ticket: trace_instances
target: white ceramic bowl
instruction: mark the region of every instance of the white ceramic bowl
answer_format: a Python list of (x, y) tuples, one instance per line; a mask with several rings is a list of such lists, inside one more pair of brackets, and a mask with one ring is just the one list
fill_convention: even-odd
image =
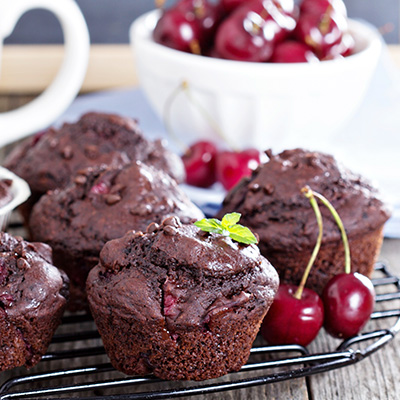
[[(216, 132), (201, 110), (206, 111), (236, 147), (256, 146), (261, 149), (305, 145), (332, 136), (353, 116), (364, 97), (381, 52), (382, 44), (379, 34), (367, 24), (349, 19), (349, 29), (355, 40), (355, 54), (343, 59), (313, 63), (282, 64), (241, 62), (194, 55), (170, 49), (153, 41), (152, 32), (160, 14), (157, 9), (143, 15), (133, 22), (130, 32), (131, 43), (134, 51), (139, 82), (154, 109), (161, 118), (165, 121), (165, 109), (169, 109), (169, 125), (187, 144), (202, 138), (215, 140)], [(187, 82), (192, 101), (182, 92), (167, 106), (170, 97), (183, 81)]]

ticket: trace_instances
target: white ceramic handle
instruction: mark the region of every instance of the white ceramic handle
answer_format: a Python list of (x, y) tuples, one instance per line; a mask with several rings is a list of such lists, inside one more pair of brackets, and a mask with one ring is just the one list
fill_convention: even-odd
[(79, 91), (86, 73), (90, 48), (90, 42), (88, 30), (83, 15), (74, 0), (11, 0), (5, 0), (11, 3), (4, 7), (0, 0), (0, 9), (3, 13), (0, 23), (0, 52), (3, 39), (11, 34), (17, 21), (24, 12), (31, 9), (42, 8), (53, 12), (60, 21), (64, 36), (65, 48), (65, 56), (61, 67), (56, 77), (49, 87), (38, 97), (26, 105), (14, 110), (0, 114), (0, 147), (5, 145), (49, 126), (58, 117), (63, 113), (73, 100)]

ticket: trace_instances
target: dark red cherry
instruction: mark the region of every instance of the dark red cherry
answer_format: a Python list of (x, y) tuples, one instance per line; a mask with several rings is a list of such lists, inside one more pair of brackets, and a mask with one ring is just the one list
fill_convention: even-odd
[(332, 47), (328, 52), (323, 59), (324, 60), (329, 60), (336, 59), (349, 56), (349, 55), (353, 54), (354, 50), (355, 43), (353, 38), (350, 33), (345, 33), (342, 38), (341, 42), (340, 42)]
[(374, 288), (371, 281), (364, 275), (357, 273), (342, 273), (332, 278), (325, 287), (322, 296), (325, 314), (324, 325), (327, 332), (333, 336), (345, 339), (358, 334), (368, 321), (374, 308), (375, 296)]
[(213, 143), (206, 141), (199, 141), (190, 146), (186, 153), (181, 157), (186, 171), (186, 182), (190, 185), (207, 188), (216, 182), (215, 161), (217, 153), (217, 149)]
[(221, 5), (225, 13), (229, 14), (230, 13), (248, 0), (221, 0)]
[(250, 176), (252, 172), (260, 163), (260, 158), (261, 156), (259, 151), (255, 149), (248, 149), (240, 152), (226, 151), (219, 152), (216, 158), (216, 175), (217, 179), (223, 186), (227, 190), (229, 190), (235, 186), (243, 177)]
[(324, 307), (320, 297), (315, 292), (305, 287), (300, 300), (294, 297), (297, 287), (289, 284), (281, 284), (273, 303), (270, 308), (261, 326), (261, 334), (267, 342), (273, 345), (284, 344), (297, 344), (306, 346), (314, 340), (323, 324), (324, 314)]
[(213, 58), (223, 58), (217, 51), (215, 47), (210, 47), (212, 48), (209, 48), (207, 52), (206, 51), (205, 56), (207, 56)]
[(227, 59), (239, 61), (266, 62), (271, 57), (273, 50), (273, 42), (265, 39), (263, 28), (265, 22), (260, 15), (252, 11), (246, 3), (244, 6), (240, 7), (230, 16), (221, 23), (217, 31), (215, 38), (215, 47), (218, 54)]
[(301, 15), (294, 32), (296, 38), (310, 47), (317, 55), (322, 60), (329, 52), (332, 47), (341, 42), (343, 34), (347, 27), (347, 23), (345, 17), (337, 13), (329, 13), (321, 14), (308, 13)]
[(215, 39), (215, 46), (217, 51), (223, 58), (241, 61), (264, 62), (270, 59), (275, 44), (283, 40), (294, 28), (296, 23), (294, 17), (286, 12), (287, 7), (283, 8), (278, 0), (253, 0), (246, 2), (240, 6), (227, 18), (221, 23), (217, 31)]
[(176, 4), (175, 9), (183, 13), (188, 21), (196, 21), (199, 26), (199, 34), (198, 38), (200, 45), (202, 54), (211, 46), (215, 32), (219, 23), (222, 18), (222, 12), (218, 4), (214, 4), (207, 0), (181, 0)]
[(319, 62), (318, 58), (315, 54), (308, 46), (303, 43), (297, 41), (291, 40), (287, 40), (283, 42), (276, 45), (273, 55), (270, 61), (276, 63), (288, 63), (311, 62)]
[(153, 37), (156, 42), (174, 49), (186, 52), (200, 54), (201, 50), (199, 41), (201, 29), (196, 19), (189, 20), (184, 13), (174, 8), (164, 11), (164, 12), (157, 23), (153, 32)]

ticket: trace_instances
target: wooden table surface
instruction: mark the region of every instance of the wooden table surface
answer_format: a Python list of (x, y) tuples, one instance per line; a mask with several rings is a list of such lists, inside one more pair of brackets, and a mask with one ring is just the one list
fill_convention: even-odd
[[(261, 400), (284, 399), (319, 400), (338, 399), (342, 400), (387, 399), (395, 400), (400, 398), (400, 333), (392, 341), (366, 359), (354, 365), (328, 372), (312, 376), (240, 390), (194, 397), (198, 399), (215, 399), (222, 400), (257, 399)], [(0, 87), (0, 112), (14, 108), (32, 99), (34, 93), (46, 84), (48, 77), (39, 85), (24, 88), (18, 85), (1, 82)], [(104, 79), (105, 70), (96, 77), (88, 75), (84, 91), (136, 84), (136, 77), (133, 71), (128, 72), (126, 77), (119, 76), (118, 81)], [(400, 240), (385, 239), (382, 248), (380, 259), (385, 261), (390, 265), (390, 269), (395, 275), (400, 276)], [(311, 352), (316, 353), (334, 350), (338, 342), (327, 336), (323, 331), (309, 348)], [(102, 47), (94, 50), (99, 53), (92, 59), (92, 68), (96, 69), (96, 59), (106, 59), (105, 54), (109, 51), (115, 51), (119, 58), (129, 60), (130, 49), (125, 46), (116, 47)], [(400, 52), (398, 46), (393, 46), (390, 50), (396, 62), (400, 62)], [(7, 376), (14, 373), (1, 373), (0, 382)], [(393, 303), (393, 308), (400, 308), (400, 300)], [(9, 63), (6, 68), (9, 79), (15, 79), (10, 77)], [(114, 64), (109, 67), (118, 69), (118, 65)], [(4, 151), (0, 151), (0, 157), (4, 156)], [(387, 322), (382, 322), (383, 327), (387, 326)], [(10, 58), (10, 54), (6, 49), (6, 53)], [(7, 62), (11, 62), (9, 58)]]

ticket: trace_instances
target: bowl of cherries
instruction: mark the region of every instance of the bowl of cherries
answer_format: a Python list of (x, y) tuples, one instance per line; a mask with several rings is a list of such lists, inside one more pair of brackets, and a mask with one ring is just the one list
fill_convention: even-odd
[(366, 23), (347, 18), (346, 9), (342, 0), (303, 0), (299, 3), (289, 0), (177, 0), (172, 7), (153, 10), (139, 17), (131, 26), (130, 37), (135, 56), (138, 78), (142, 89), (160, 118), (165, 119), (167, 114), (170, 127), (188, 145), (201, 139), (224, 143), (223, 136), (236, 148), (254, 147), (259, 148), (305, 146), (312, 142), (313, 146), (333, 134), (351, 118), (363, 100), (381, 52), (382, 42), (378, 32)]

